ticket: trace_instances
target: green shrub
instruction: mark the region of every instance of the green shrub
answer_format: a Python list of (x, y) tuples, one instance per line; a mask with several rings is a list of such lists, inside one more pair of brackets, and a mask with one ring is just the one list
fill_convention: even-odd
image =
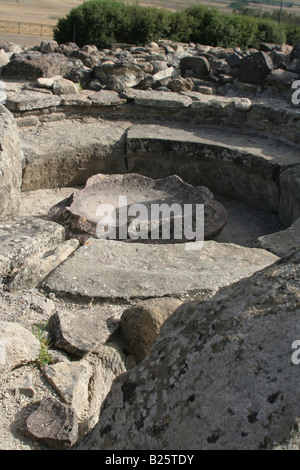
[(94, 44), (99, 48), (110, 48), (113, 43), (125, 43), (141, 45), (160, 39), (169, 39), (181, 42), (192, 42), (214, 46), (229, 47), (257, 47), (263, 42), (267, 42), (280, 44), (286, 41), (294, 43), (299, 39), (299, 26), (294, 24), (294, 17), (285, 15), (285, 19), (289, 18), (289, 25), (280, 25), (268, 15), (252, 10), (253, 14), (246, 15), (245, 11), (251, 11), (248, 7), (237, 14), (225, 14), (214, 8), (201, 5), (197, 5), (180, 12), (174, 12), (154, 7), (142, 7), (138, 3), (126, 4), (117, 0), (89, 0), (77, 7), (72, 9), (66, 17), (59, 20), (54, 32), (54, 37), (58, 43), (75, 42), (80, 46), (87, 44)]

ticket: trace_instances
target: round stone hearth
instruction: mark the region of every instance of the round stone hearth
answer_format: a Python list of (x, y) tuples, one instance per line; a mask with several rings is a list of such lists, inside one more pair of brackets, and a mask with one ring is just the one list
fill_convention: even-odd
[[(73, 193), (69, 198), (54, 206), (48, 214), (49, 218), (64, 225), (68, 235), (83, 241), (90, 237), (107, 238), (122, 240), (152, 243), (168, 243), (194, 241), (197, 237), (191, 238), (185, 229), (189, 223), (189, 234), (196, 233), (197, 226), (200, 222), (201, 205), (204, 205), (204, 240), (213, 239), (224, 229), (228, 219), (228, 214), (224, 206), (215, 200), (211, 191), (203, 186), (194, 187), (184, 181), (176, 175), (157, 180), (134, 173), (128, 174), (116, 174), (112, 175), (98, 174), (89, 178), (84, 189)], [(109, 212), (111, 224), (116, 226), (113, 233), (108, 238), (107, 217)], [(164, 229), (169, 223), (169, 232)], [(156, 237), (152, 236), (156, 227)]]

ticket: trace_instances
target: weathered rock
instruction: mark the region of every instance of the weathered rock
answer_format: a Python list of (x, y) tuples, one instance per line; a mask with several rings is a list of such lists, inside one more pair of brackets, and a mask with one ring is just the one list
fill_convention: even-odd
[(36, 395), (36, 391), (34, 387), (33, 382), (32, 374), (27, 374), (21, 378), (15, 385), (15, 394), (20, 393), (31, 398), (32, 398)]
[(257, 246), (273, 253), (280, 257), (284, 257), (299, 249), (300, 247), (300, 218), (298, 218), (290, 227), (285, 230), (282, 230), (278, 232), (267, 235), (261, 237), (257, 239), (256, 246)]
[(60, 74), (56, 76), (49, 78), (47, 78), (41, 77), (37, 79), (37, 83), (39, 87), (48, 89), (52, 89), (55, 82), (55, 81), (59, 80), (63, 78)]
[(290, 54), (290, 57), (291, 61), (296, 60), (294, 59), (300, 60), (300, 42), (297, 42), (294, 46)]
[(16, 216), (19, 214), (21, 195), (22, 171), (24, 157), (21, 148), (19, 137), (18, 129), (12, 114), (1, 104), (0, 105), (0, 182), (0, 217), (7, 217)]
[(300, 166), (297, 165), (282, 172), (279, 179), (281, 192), (280, 195), (279, 213), (280, 219), (285, 226), (288, 227), (300, 217)]
[(26, 266), (20, 269), (9, 284), (7, 288), (11, 291), (34, 287), (40, 283), (47, 275), (64, 261), (71, 255), (72, 255), (79, 245), (78, 241), (73, 239), (65, 242), (60, 245), (49, 255), (47, 253), (28, 262)]
[(102, 408), (100, 420), (91, 433), (79, 442), (75, 449), (147, 449), (255, 450), (268, 449), (287, 440), (299, 417), (300, 409), (299, 393), (300, 387), (299, 368), (292, 363), (292, 344), (299, 336), (300, 297), (299, 293), (300, 265), (300, 251), (292, 257), (281, 261), (248, 278), (221, 290), (214, 298), (204, 303), (183, 305), (164, 324), (147, 358), (138, 366), (116, 379)]
[(66, 58), (61, 54), (51, 53), (53, 54), (42, 54), (37, 52), (14, 54), (10, 61), (2, 70), (2, 75), (4, 78), (18, 80), (35, 80), (40, 77), (51, 77), (57, 75), (63, 75), (63, 71), (71, 67), (67, 62)]
[(118, 106), (123, 104), (126, 103), (126, 99), (122, 99), (116, 91), (110, 90), (100, 90), (102, 91), (95, 92), (88, 95), (88, 97), (91, 101), (92, 102), (92, 106)]
[(221, 244), (211, 241), (204, 242), (204, 247), (197, 251), (193, 251), (193, 242), (185, 244), (154, 245), (129, 243), (110, 240), (91, 239), (76, 251), (73, 257), (69, 259), (48, 276), (44, 283), (46, 289), (56, 293), (76, 297), (103, 299), (114, 301), (127, 301), (133, 299), (145, 299), (153, 297), (159, 297), (172, 296), (180, 299), (193, 298), (205, 299), (212, 295), (221, 287), (232, 283), (274, 262), (278, 259), (275, 255), (263, 250), (251, 249), (229, 244)]
[(55, 346), (64, 349), (69, 352), (79, 356), (83, 356), (96, 348), (100, 344), (104, 344), (116, 330), (118, 326), (118, 321), (110, 308), (103, 305), (100, 313), (92, 309), (88, 311), (82, 311), (79, 316), (69, 311), (59, 311), (49, 320), (49, 328), (51, 332)]
[(36, 361), (40, 352), (40, 344), (36, 337), (29, 331), (17, 323), (0, 321), (0, 373), (7, 369), (11, 369)]
[(183, 303), (177, 299), (169, 298), (163, 298), (161, 299), (151, 299), (140, 302), (134, 306), (128, 307), (124, 312), (120, 320), (120, 324), (121, 338), (127, 351), (128, 352), (133, 355), (137, 363), (141, 362), (148, 354), (155, 339), (159, 333), (164, 322), (169, 316), (173, 314), (178, 307)]
[(56, 41), (52, 40), (50, 41), (41, 41), (39, 48), (41, 53), (43, 54), (54, 53), (56, 50), (58, 46), (58, 44)]
[(156, 91), (151, 91), (137, 90), (134, 95), (134, 103), (138, 105), (147, 107), (166, 108), (178, 109), (183, 108), (189, 107), (193, 101), (189, 97), (171, 93)]
[(271, 73), (267, 75), (266, 79), (266, 83), (272, 85), (274, 85), (280, 89), (285, 90), (290, 90), (293, 82), (300, 79), (300, 74), (280, 69), (276, 69), (276, 70), (271, 71)]
[(137, 65), (131, 64), (113, 63), (115, 64), (104, 63), (94, 68), (95, 73), (96, 77), (101, 83), (105, 85), (109, 80), (112, 75), (118, 77), (121, 81), (125, 87), (132, 87), (138, 85), (144, 78), (144, 73)]
[(122, 173), (126, 171), (125, 150), (125, 143), (126, 127), (116, 123), (103, 122), (95, 118), (84, 122), (77, 120), (65, 120), (63, 125), (59, 122), (49, 122), (33, 129), (29, 132), (25, 129), (20, 131), (22, 147), (27, 162), (23, 175), (22, 189), (27, 190), (43, 188), (83, 185), (90, 176), (99, 172), (107, 173), (111, 172)]
[(9, 110), (14, 111), (28, 111), (38, 109), (43, 109), (58, 106), (61, 102), (61, 98), (51, 93), (47, 94), (36, 91), (28, 91), (21, 93), (16, 93), (8, 97), (6, 102), (6, 106)]
[[(156, 228), (160, 231), (155, 236), (156, 242), (189, 241), (196, 238), (190, 238), (184, 233), (179, 234), (176, 230), (178, 223), (185, 229), (189, 219), (185, 215), (185, 205), (193, 203), (192, 213), (195, 220), (196, 214), (196, 205), (204, 204), (204, 239), (211, 239), (218, 235), (226, 225), (228, 217), (225, 208), (213, 198), (213, 194), (205, 187), (194, 187), (186, 183), (176, 176), (171, 176), (167, 178), (156, 180), (139, 175), (130, 173), (122, 175), (110, 175), (98, 174), (89, 178), (84, 189), (73, 194), (71, 198), (66, 201), (66, 207), (59, 211), (62, 203), (51, 209), (49, 214), (49, 218), (63, 224), (69, 233), (80, 234), (80, 240), (83, 234), (100, 238), (99, 225), (105, 214), (99, 213), (99, 200), (102, 205), (108, 204), (115, 207), (116, 224), (119, 226), (115, 229), (115, 238), (126, 239), (136, 237), (130, 234), (130, 229), (133, 224), (134, 214), (127, 214), (130, 210), (130, 206), (134, 204), (142, 204), (147, 213), (140, 216), (139, 223), (147, 233), (143, 235), (143, 239), (152, 237), (152, 231)], [(122, 206), (126, 203), (126, 221), (119, 220), (120, 204), (120, 197), (127, 199), (121, 201)], [(167, 223), (170, 227), (169, 234), (162, 233), (163, 227)], [(156, 215), (152, 212), (152, 207), (161, 208), (161, 212)], [(165, 212), (163, 204), (168, 204)], [(167, 208), (174, 208), (174, 213)], [(126, 225), (125, 232), (122, 227)]]
[(170, 81), (167, 86), (171, 91), (176, 92), (192, 90), (193, 88), (193, 84), (192, 82), (181, 77), (177, 78), (176, 78)]
[(99, 419), (99, 415), (101, 407), (106, 397), (109, 392), (113, 382), (118, 376), (126, 372), (125, 359), (124, 353), (113, 342), (109, 342), (105, 345), (99, 345), (95, 350), (85, 357), (85, 359), (93, 368), (92, 380), (90, 382), (90, 399), (88, 412), (86, 413), (81, 425), (81, 432), (86, 432), (91, 430), (95, 426)]
[(209, 74), (211, 69), (209, 61), (204, 57), (200, 56), (186, 56), (188, 57), (183, 57), (180, 61), (179, 65), (181, 74), (184, 78), (186, 75), (186, 71), (190, 71), (198, 77), (201, 78), (205, 77)]
[(42, 442), (49, 447), (58, 450), (65, 450), (74, 444), (78, 437), (78, 419), (74, 410), (70, 407), (50, 397), (42, 400), (38, 407), (26, 420), (24, 429), (20, 429), (24, 434), (29, 436)]
[(61, 396), (65, 403), (72, 407), (75, 411), (78, 418), (80, 420), (89, 406), (89, 384), (93, 371), (91, 365), (83, 360), (78, 362), (59, 362), (55, 364), (43, 366), (43, 372), (48, 381), (59, 394)]
[(79, 93), (78, 87), (71, 81), (66, 79), (61, 78), (63, 79), (55, 80), (53, 86), (53, 91), (55, 95), (75, 94)]
[(273, 69), (273, 63), (271, 57), (264, 52), (258, 52), (253, 54), (243, 57), (239, 64), (238, 79), (243, 82), (258, 84), (262, 84), (267, 76)]
[(22, 268), (35, 258), (43, 255), (56, 249), (58, 245), (64, 241), (64, 236), (65, 232), (63, 227), (56, 223), (32, 217), (23, 217), (13, 221), (0, 223), (0, 238), (1, 242), (0, 255), (0, 275), (5, 278), (11, 278)]

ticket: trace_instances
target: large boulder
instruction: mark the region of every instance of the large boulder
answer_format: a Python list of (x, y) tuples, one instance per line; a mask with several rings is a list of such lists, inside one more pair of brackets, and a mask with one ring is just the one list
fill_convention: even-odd
[(249, 83), (258, 84), (262, 84), (267, 76), (274, 68), (273, 62), (270, 56), (266, 53), (261, 51), (256, 53), (246, 56), (240, 61), (239, 66), (238, 77), (239, 81)]
[(42, 54), (36, 51), (32, 51), (34, 52), (26, 53), (14, 54), (9, 62), (2, 70), (2, 76), (7, 79), (22, 80), (35, 80), (40, 77), (51, 77), (55, 75), (62, 75), (64, 70), (72, 68), (72, 65), (69, 63), (64, 55), (55, 53), (49, 54)]
[(124, 449), (205, 450), (247, 450), (270, 449), (288, 439), (300, 415), (300, 376), (296, 351), (292, 345), (300, 337), (300, 293), (299, 289), (300, 273), (300, 250), (290, 257), (280, 261), (246, 279), (223, 289), (213, 298), (203, 303), (186, 303), (166, 320), (148, 356), (136, 367), (116, 379), (102, 408), (98, 425), (75, 447), (79, 449)]
[(137, 65), (129, 63), (124, 64), (122, 62), (118, 63), (106, 63), (96, 66), (94, 69), (96, 77), (103, 85), (111, 85), (112, 76), (118, 78), (122, 84), (126, 87), (133, 87), (139, 84), (144, 78), (145, 74)]
[(21, 191), (22, 176), (23, 154), (21, 150), (18, 130), (13, 115), (2, 105), (0, 105), (0, 217), (6, 217), (15, 216), (19, 214)]

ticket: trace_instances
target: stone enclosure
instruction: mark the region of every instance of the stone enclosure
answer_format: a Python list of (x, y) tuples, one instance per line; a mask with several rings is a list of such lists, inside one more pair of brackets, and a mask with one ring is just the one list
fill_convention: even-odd
[[(293, 340), (297, 340), (300, 309), (299, 283), (300, 183), (300, 107), (292, 103), (293, 83), (300, 79), (300, 48), (262, 44), (260, 50), (225, 49), (160, 41), (144, 47), (120, 45), (111, 50), (100, 51), (90, 44), (81, 48), (72, 43), (59, 45), (53, 41), (28, 50), (11, 44), (3, 45), (1, 74), (6, 86), (7, 99), (0, 107), (1, 152), (0, 157), (0, 278), (1, 282), (0, 351), (0, 371), (5, 389), (1, 397), (4, 429), (11, 428), (13, 433), (0, 446), (6, 448), (123, 449), (270, 449), (286, 444), (297, 433), (299, 372), (291, 360)], [(134, 174), (136, 178), (168, 179), (208, 188), (213, 193), (215, 207), (228, 209), (228, 224), (204, 242), (202, 250), (188, 249), (192, 243), (152, 244), (97, 239), (83, 215), (76, 215), (76, 207), (87, 182), (106, 179), (110, 188)], [(21, 215), (22, 202), (27, 196), (69, 188), (68, 198), (60, 198), (43, 213)], [(38, 328), (49, 341), (52, 360), (41, 364), (41, 335), (34, 334)], [(41, 430), (40, 422), (51, 423)]]

